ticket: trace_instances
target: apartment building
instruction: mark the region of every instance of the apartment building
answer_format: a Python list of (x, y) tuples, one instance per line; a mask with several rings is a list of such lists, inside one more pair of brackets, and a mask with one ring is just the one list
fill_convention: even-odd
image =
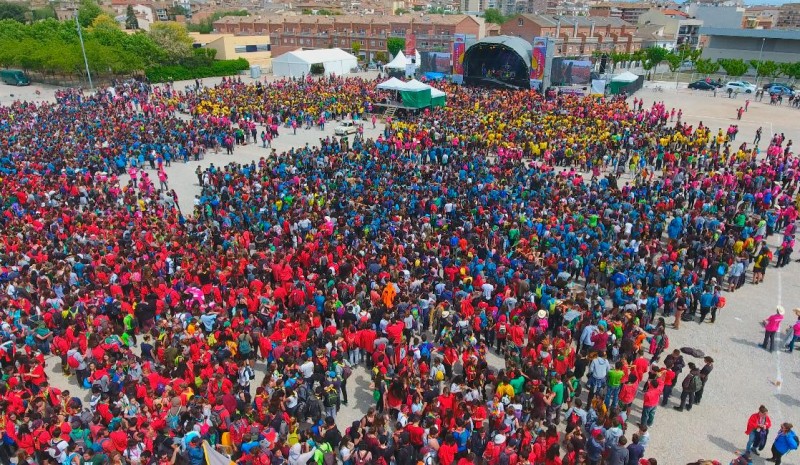
[(597, 3), (589, 7), (589, 16), (598, 17), (606, 17), (617, 18), (632, 24), (637, 24), (640, 15), (649, 11), (655, 6), (653, 4), (645, 2), (638, 3), (630, 2), (606, 2), (602, 3)]
[(256, 17), (228, 17), (222, 18), (214, 23), (215, 32), (242, 35), (266, 34), (270, 37), (272, 58), (287, 52), (299, 49), (338, 48), (352, 51), (354, 43), (358, 43), (358, 56), (367, 61), (376, 60), (376, 54), (387, 52), (387, 40), (391, 37), (405, 38), (407, 31), (412, 31), (416, 38), (416, 43), (418, 51), (450, 51), (454, 34), (464, 34), (477, 38), (481, 37), (482, 25), (472, 17), (465, 15), (440, 15), (362, 16), (352, 15), (318, 16), (305, 15), (297, 16), (276, 16), (266, 18)]
[(800, 3), (788, 3), (781, 6), (779, 10), (776, 25), (777, 28), (792, 29), (800, 29)]
[(598, 17), (584, 17), (580, 16), (570, 17), (546, 15), (535, 15), (523, 14), (509, 20), (501, 25), (501, 34), (521, 37), (528, 41), (532, 41), (534, 37), (552, 37), (556, 39), (555, 52), (557, 56), (587, 56), (596, 51), (613, 51), (631, 53), (641, 48), (641, 39), (635, 36), (636, 26), (618, 18)]

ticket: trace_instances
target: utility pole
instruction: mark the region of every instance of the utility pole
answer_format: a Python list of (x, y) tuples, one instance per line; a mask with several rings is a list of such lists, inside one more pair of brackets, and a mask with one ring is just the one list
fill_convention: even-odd
[(78, 34), (83, 56), (88, 83), (90, 88), (91, 92), (94, 92), (94, 89), (91, 74), (88, 63), (88, 60), (82, 35), (82, 29), (79, 20), (78, 12), (78, 8), (77, 4), (73, 2), (74, 8), (74, 14), (76, 26)]
[(764, 36), (762, 39), (762, 43), (760, 49), (758, 63), (757, 69), (756, 84), (758, 87), (760, 76), (760, 69), (763, 53), (764, 46), (766, 38)]

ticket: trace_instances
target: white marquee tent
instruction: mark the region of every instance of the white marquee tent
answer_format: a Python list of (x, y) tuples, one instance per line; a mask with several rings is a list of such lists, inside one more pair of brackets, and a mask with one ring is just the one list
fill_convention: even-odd
[(357, 58), (353, 55), (338, 48), (331, 49), (299, 50), (285, 53), (276, 58), (272, 59), (273, 74), (278, 77), (299, 77), (310, 74), (311, 69), (311, 65), (318, 63), (323, 64), (325, 71), (325, 75), (342, 75), (350, 73), (351, 69), (357, 67), (358, 63)]
[(407, 86), (406, 83), (394, 77), (393, 77), (388, 80), (378, 85), (377, 88), (381, 90), (389, 90), (398, 91), (407, 90)]
[[(398, 53), (391, 62), (383, 66), (385, 67), (383, 68), (405, 70), (408, 59), (403, 53), (402, 51), (398, 51)], [(421, 57), (418, 51), (415, 49), (416, 66), (420, 66), (421, 62)]]

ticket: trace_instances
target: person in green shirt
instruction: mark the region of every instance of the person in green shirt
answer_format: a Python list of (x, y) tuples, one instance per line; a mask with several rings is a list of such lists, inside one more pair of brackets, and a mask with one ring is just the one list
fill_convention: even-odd
[(509, 382), (514, 391), (514, 396), (519, 396), (523, 392), (524, 386), (526, 380), (524, 376), (519, 372), (517, 377), (513, 378)]
[(556, 378), (551, 386), (551, 390), (553, 397), (549, 406), (548, 407), (548, 416), (555, 419), (553, 420), (558, 424), (565, 396), (565, 383), (568, 377), (564, 375), (560, 378)]
[(623, 366), (624, 366), (622, 362), (618, 361), (615, 365), (615, 369), (609, 370), (607, 377), (607, 389), (604, 403), (609, 410), (612, 410), (617, 405), (619, 393), (621, 386), (621, 382), (624, 375)]

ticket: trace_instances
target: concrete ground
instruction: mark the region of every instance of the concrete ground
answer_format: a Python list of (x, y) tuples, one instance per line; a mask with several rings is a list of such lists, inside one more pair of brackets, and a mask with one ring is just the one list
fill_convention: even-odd
[[(777, 304), (788, 308), (784, 328), (796, 320), (791, 308), (800, 307), (800, 264), (793, 262), (784, 269), (768, 268), (764, 283), (757, 286), (748, 284), (733, 295), (726, 295), (728, 303), (714, 324), (683, 323), (680, 330), (670, 330), (671, 348), (688, 346), (700, 349), (715, 359), (715, 369), (709, 379), (703, 403), (689, 412), (678, 412), (670, 408), (676, 403), (674, 396), (669, 408), (658, 408), (646, 456), (657, 457), (661, 464), (680, 465), (703, 458), (716, 459), (725, 464), (734, 458), (735, 452), (744, 448), (747, 438), (744, 433), (747, 418), (762, 404), (768, 408), (775, 426), (769, 440), (770, 446), (778, 424), (787, 420), (800, 426), (800, 352), (789, 354), (779, 350), (771, 354), (758, 347), (763, 337), (762, 320), (774, 312)], [(744, 98), (733, 100), (720, 96), (714, 98), (708, 93), (675, 88), (673, 83), (648, 83), (648, 87), (659, 84), (663, 91), (647, 88), (634, 95), (650, 105), (654, 101), (663, 101), (667, 108), (683, 108), (683, 120), (696, 124), (701, 121), (714, 130), (738, 123), (741, 131), (738, 141), (752, 142), (757, 127), (764, 127), (761, 146), (764, 150), (772, 134), (781, 131), (791, 140), (800, 130), (800, 110), (753, 102), (740, 122), (736, 120), (736, 109), (744, 104)], [(269, 155), (270, 149), (250, 145), (237, 148), (233, 156), (210, 153), (201, 162), (175, 163), (168, 170), (170, 187), (176, 189), (185, 213), (192, 211), (192, 199), (199, 189), (194, 171), (197, 166), (220, 165), (233, 161), (244, 163)], [(362, 417), (367, 408), (373, 404), (368, 375), (362, 368), (357, 368), (348, 383), (350, 403), (340, 411), (336, 422), (343, 428)], [(298, 130), (296, 136), (284, 129), (272, 145), (279, 151), (317, 143), (320, 137), (333, 134), (335, 123), (331, 122), (325, 129)], [(54, 386), (76, 390), (76, 386), (60, 374), (57, 359), (50, 357), (47, 369)], [(783, 464), (800, 465), (800, 452), (787, 454)], [(632, 420), (637, 423), (641, 414), (641, 397), (634, 404)], [(376, 137), (383, 128), (381, 124), (374, 130), (367, 124), (366, 137)], [(5, 103), (6, 86), (0, 86), (0, 102)], [(497, 368), (502, 361), (492, 355), (491, 362)], [(776, 342), (779, 348), (785, 343), (782, 332)], [(766, 463), (762, 458), (754, 457), (754, 464)], [(773, 246), (781, 239), (773, 236), (771, 242)], [(259, 369), (256, 385), (264, 375)]]

